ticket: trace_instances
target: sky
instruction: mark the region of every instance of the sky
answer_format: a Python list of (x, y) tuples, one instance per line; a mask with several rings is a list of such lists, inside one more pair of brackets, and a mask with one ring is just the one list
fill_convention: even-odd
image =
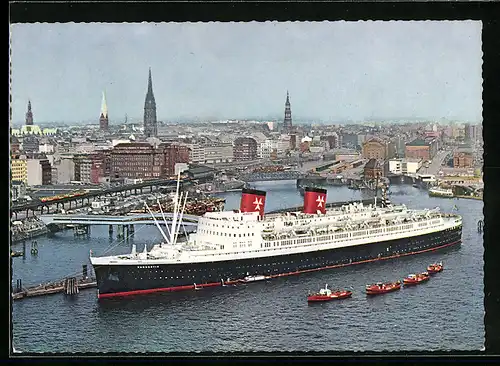
[(481, 21), (373, 21), (341, 22), (163, 23), (11, 24), (11, 71), (12, 123), (17, 124), (24, 122), (28, 100), (31, 100), (35, 124), (50, 122), (98, 123), (103, 90), (106, 94), (110, 124), (123, 123), (126, 114), (129, 120), (142, 120), (149, 70), (151, 66), (158, 120), (174, 122), (183, 119), (283, 119), (286, 91), (290, 93), (292, 119), (325, 122), (348, 120), (414, 118), (459, 120), (478, 123), (482, 120), (482, 74)]

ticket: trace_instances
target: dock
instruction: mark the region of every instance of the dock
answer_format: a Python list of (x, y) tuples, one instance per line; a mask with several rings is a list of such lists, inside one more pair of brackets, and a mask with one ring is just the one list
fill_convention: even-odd
[(16, 289), (12, 294), (12, 300), (18, 300), (30, 297), (34, 297), (54, 294), (61, 293), (65, 293), (69, 295), (75, 294), (84, 289), (95, 288), (98, 286), (95, 278), (86, 278), (78, 280), (75, 278), (69, 278), (62, 281), (43, 284), (27, 288)]
[(12, 300), (18, 300), (29, 297), (35, 297), (60, 293), (64, 293), (67, 295), (74, 295), (78, 294), (80, 290), (97, 287), (97, 283), (96, 278), (89, 273), (87, 264), (82, 264), (82, 272), (79, 273), (78, 277), (75, 276), (69, 277), (59, 281), (49, 282), (25, 288), (22, 283), (22, 279), (17, 279), (15, 288), (12, 288)]

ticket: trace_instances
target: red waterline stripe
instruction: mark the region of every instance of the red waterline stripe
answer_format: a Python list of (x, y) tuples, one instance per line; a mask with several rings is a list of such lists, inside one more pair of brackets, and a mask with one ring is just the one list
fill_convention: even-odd
[[(352, 265), (390, 259), (427, 252), (436, 250), (451, 246), (459, 243), (462, 241), (460, 240), (451, 243), (436, 247), (419, 251), (395, 255), (360, 261), (337, 265), (328, 266), (317, 268), (297, 271), (268, 276), (271, 278), (275, 278), (289, 276), (304, 273), (336, 268), (344, 267)], [(103, 298), (127, 296), (160, 292), (177, 291), (195, 289), (194, 283), (193, 285), (188, 285), (171, 287), (139, 290), (112, 293), (98, 294), (98, 299)], [(215, 283), (197, 284), (196, 288), (212, 287), (217, 286), (221, 286), (222, 282), (213, 282)], [(232, 284), (239, 283), (239, 279), (225, 282), (225, 284)]]
[[(194, 285), (174, 286), (176, 287), (159, 288), (140, 290), (121, 292), (112, 293), (98, 294), (98, 298), (116, 297), (134, 295), (153, 293), (157, 292), (180, 291), (184, 290), (195, 289), (195, 285)], [(222, 284), (219, 282), (216, 283), (198, 284), (197, 283), (196, 288), (201, 288), (208, 287), (219, 286)], [(235, 280), (230, 282), (236, 282)]]

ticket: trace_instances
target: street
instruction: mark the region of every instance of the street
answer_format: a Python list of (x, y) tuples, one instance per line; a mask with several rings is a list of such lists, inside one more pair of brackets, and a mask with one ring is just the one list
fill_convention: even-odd
[(451, 152), (451, 150), (446, 150), (442, 151), (438, 151), (438, 152), (434, 158), (432, 159), (432, 163), (430, 164), (428, 168), (426, 168), (423, 164), (422, 166), (418, 172), (418, 174), (428, 174), (437, 175), (446, 158)]

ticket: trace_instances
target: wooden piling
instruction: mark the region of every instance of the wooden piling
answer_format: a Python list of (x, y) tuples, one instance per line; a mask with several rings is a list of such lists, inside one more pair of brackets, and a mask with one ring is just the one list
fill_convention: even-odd
[(31, 254), (36, 256), (38, 253), (38, 248), (36, 240), (35, 242), (34, 240), (31, 244)]
[(484, 221), (480, 219), (477, 224), (477, 229), (479, 233), (482, 233), (484, 224)]
[(64, 291), (66, 295), (72, 295), (77, 294), (79, 293), (78, 282), (76, 278), (74, 277), (69, 277), (71, 278), (66, 278), (64, 284)]
[(22, 292), (22, 281), (21, 279), (17, 279), (16, 284), (16, 291), (17, 293)]

